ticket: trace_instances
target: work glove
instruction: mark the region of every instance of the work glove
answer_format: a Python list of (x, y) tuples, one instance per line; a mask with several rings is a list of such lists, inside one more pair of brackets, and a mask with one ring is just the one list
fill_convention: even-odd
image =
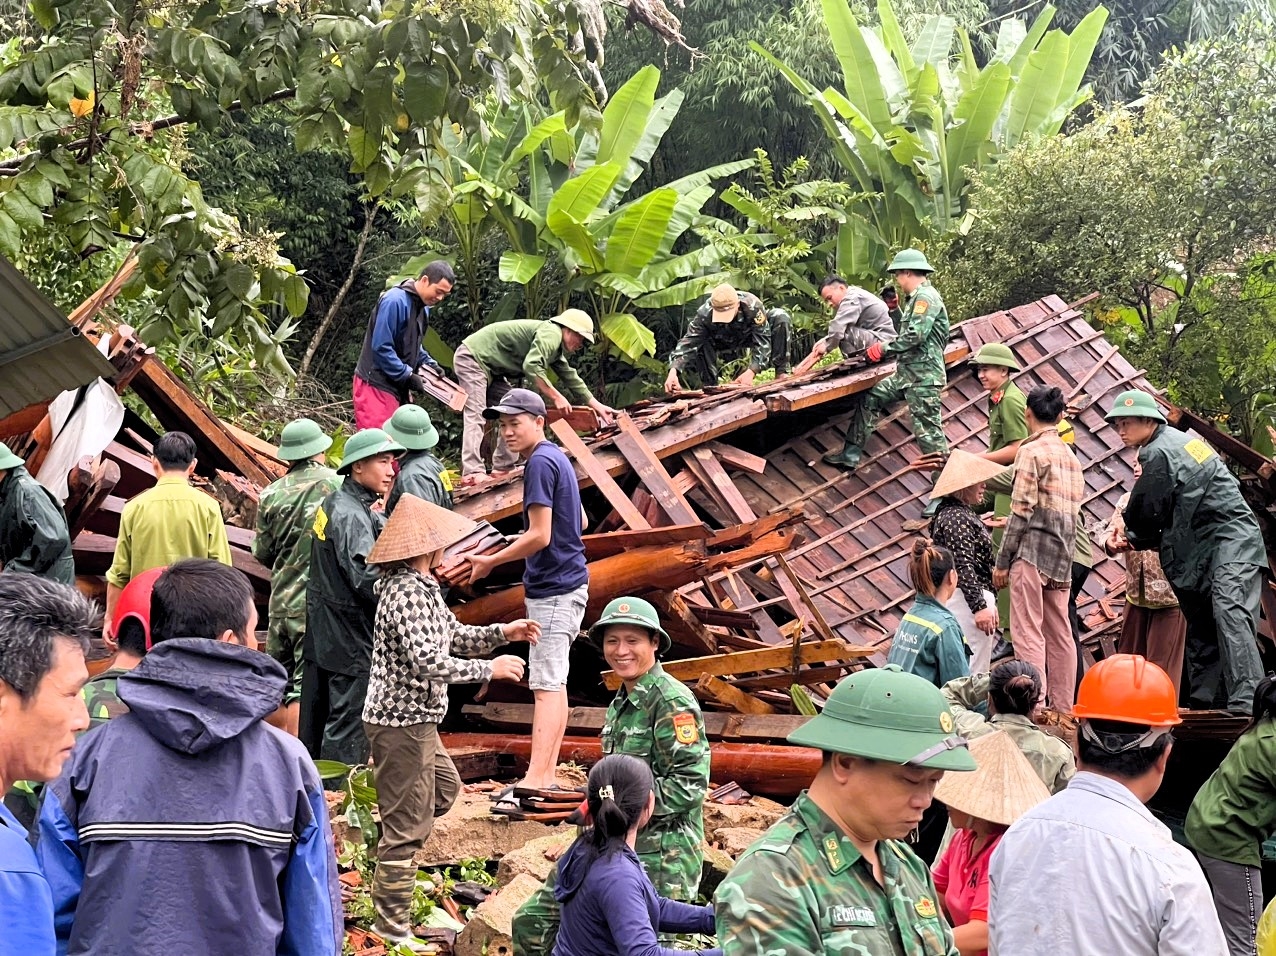
[(868, 360), (875, 363), (882, 360), (884, 351), (883, 344), (879, 341), (871, 344), (867, 349), (865, 353)]
[(423, 379), (420, 374), (414, 373), (407, 378), (406, 382), (410, 390), (417, 392), (425, 392), (425, 387)]

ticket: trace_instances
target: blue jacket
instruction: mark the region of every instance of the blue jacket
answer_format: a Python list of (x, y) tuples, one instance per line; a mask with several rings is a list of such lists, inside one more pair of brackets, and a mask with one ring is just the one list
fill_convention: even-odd
[[(561, 918), (552, 956), (687, 956), (688, 951), (660, 947), (656, 933), (713, 933), (715, 927), (713, 905), (694, 905), (658, 897), (635, 852), (627, 846), (595, 858), (585, 836), (577, 839), (559, 862), (554, 893), (561, 906)], [(721, 949), (700, 950), (701, 956), (721, 956)]]
[(957, 678), (969, 676), (969, 652), (961, 627), (952, 613), (934, 598), (921, 596), (904, 616), (892, 641), (887, 662), (900, 665), (903, 670), (922, 677), (939, 687)]
[(4, 956), (53, 956), (55, 949), (53, 909), (49, 886), (41, 871), (28, 840), (27, 831), (4, 805), (0, 803), (0, 953)]
[(355, 370), (355, 375), (377, 388), (396, 395), (402, 404), (408, 400), (407, 379), (423, 364), (441, 373), (440, 365), (424, 348), (422, 343), (429, 324), (430, 310), (416, 293), (414, 280), (409, 279), (383, 293), (373, 310)]
[(131, 711), (81, 736), (60, 777), (48, 786), (39, 817), (37, 854), (52, 890), (59, 952), (97, 956), (167, 956), (181, 952), (227, 956), (334, 956), (341, 950), (344, 932), (332, 839), (321, 781), (301, 742), (261, 721), (281, 703), (287, 678), (283, 667), (264, 654), (240, 646), (203, 639), (175, 639), (158, 644), (133, 671), (118, 679), (117, 692)]

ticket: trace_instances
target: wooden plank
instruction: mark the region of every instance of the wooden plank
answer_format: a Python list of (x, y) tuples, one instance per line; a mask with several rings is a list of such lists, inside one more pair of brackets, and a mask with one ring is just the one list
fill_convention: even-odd
[(721, 703), (740, 713), (749, 714), (772, 714), (776, 712), (774, 707), (742, 691), (718, 677), (708, 674), (702, 674), (694, 687), (697, 692)]
[(669, 526), (636, 530), (610, 532), (583, 536), (586, 558), (590, 561), (622, 552), (631, 548), (666, 544), (694, 540), (707, 540), (713, 532), (702, 521), (694, 524)]
[(713, 655), (719, 652), (718, 642), (707, 626), (694, 615), (688, 602), (675, 591), (665, 590), (647, 594), (646, 598), (655, 606), (665, 630), (675, 644), (705, 655)]
[(88, 470), (87, 483), (82, 490), (76, 487), (77, 481), (70, 482), (70, 495), (65, 505), (69, 535), (72, 540), (83, 530), (92, 517), (109, 497), (120, 479), (121, 473), (117, 463), (108, 459), (102, 460), (95, 467), (86, 455), (71, 474), (83, 480), (83, 471)]
[[(705, 712), (703, 716), (706, 735), (710, 740), (731, 740), (741, 742), (783, 742), (789, 734), (801, 727), (809, 718), (799, 715), (748, 715), (736, 713)], [(462, 710), (466, 717), (482, 720), (496, 729), (509, 732), (526, 732), (530, 729), (534, 708), (532, 704), (508, 703), (488, 703), (484, 705), (466, 705)], [(605, 723), (607, 708), (577, 706), (569, 709), (566, 733), (570, 735), (599, 735)]]
[[(580, 438), (566, 420), (551, 422), (550, 428), (563, 446), (581, 466), (594, 484), (630, 528), (636, 530), (650, 529), (650, 525), (615, 481)], [(694, 520), (680, 523), (694, 524)]]
[(701, 622), (711, 626), (718, 626), (732, 628), (752, 628), (752, 618), (748, 613), (740, 611), (730, 611), (691, 602), (689, 606), (690, 610)]
[(698, 463), (718, 494), (728, 507), (730, 512), (741, 522), (748, 522), (756, 520), (757, 516), (726, 472), (721, 463), (709, 448), (699, 447), (690, 452), (691, 459)]
[(720, 441), (712, 440), (701, 446), (711, 451), (724, 465), (755, 474), (763, 474), (767, 466), (767, 459), (750, 453)]
[(693, 510), (683, 497), (673, 486), (671, 477), (632, 419), (627, 413), (622, 412), (616, 417), (621, 431), (613, 438), (617, 448), (629, 463), (642, 483), (656, 499), (665, 512), (675, 524), (694, 524), (697, 520)]
[[(840, 640), (802, 643), (797, 653), (788, 645), (760, 650), (746, 651), (666, 662), (662, 666), (669, 675), (681, 680), (697, 680), (702, 673), (715, 676), (731, 676), (773, 669), (791, 669), (795, 659), (800, 663), (855, 660), (876, 653), (876, 648), (848, 644)], [(620, 686), (620, 679), (610, 670), (601, 675), (608, 689), (615, 690)]]

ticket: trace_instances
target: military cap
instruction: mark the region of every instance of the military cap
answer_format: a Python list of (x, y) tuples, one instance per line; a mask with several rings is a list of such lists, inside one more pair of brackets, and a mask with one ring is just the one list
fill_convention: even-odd
[(595, 339), (594, 321), (590, 315), (581, 309), (570, 308), (549, 320), (561, 326), (572, 330), (579, 334), (589, 343), (593, 343)]
[(899, 271), (909, 271), (923, 273), (931, 273), (935, 271), (921, 251), (914, 249), (906, 249), (898, 252), (887, 268), (886, 272), (891, 273)]
[(439, 440), (439, 435), (426, 409), (414, 404), (406, 404), (399, 407), (391, 417), (384, 423), (383, 428), (390, 438), (412, 451), (427, 450), (436, 446)]
[(663, 655), (671, 648), (671, 639), (660, 624), (658, 613), (653, 605), (643, 599), (634, 597), (620, 597), (609, 602), (598, 621), (590, 628), (588, 635), (591, 642), (601, 648), (606, 627), (615, 624), (628, 624), (643, 628), (656, 633), (659, 637), (659, 653)]
[(9, 470), (24, 465), (25, 460), (13, 453), (6, 443), (0, 442), (0, 470)]
[(1016, 371), (1021, 371), (1021, 367), (1010, 348), (1002, 343), (984, 343), (971, 359), (972, 364), (983, 366), (1000, 366)]
[(307, 418), (300, 418), (289, 423), (282, 431), (278, 454), (279, 459), (290, 462), (306, 459), (325, 451), (331, 446), (332, 440), (315, 421)]
[(1147, 418), (1166, 423), (1166, 418), (1153, 397), (1148, 393), (1138, 390), (1129, 390), (1118, 395), (1105, 418), (1110, 421), (1120, 418)]
[(377, 428), (369, 428), (357, 432), (347, 440), (340, 466), (337, 470), (339, 474), (347, 474), (354, 463), (388, 452), (399, 453), (405, 451), (404, 446), (393, 440), (384, 430)]

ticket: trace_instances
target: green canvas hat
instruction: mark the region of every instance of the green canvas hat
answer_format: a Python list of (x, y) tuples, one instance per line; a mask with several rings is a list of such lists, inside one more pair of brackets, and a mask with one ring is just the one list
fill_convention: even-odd
[(1129, 417), (1148, 418), (1161, 422), (1166, 422), (1166, 418), (1153, 397), (1148, 393), (1138, 390), (1128, 390), (1117, 396), (1111, 409), (1105, 417), (1109, 422), (1119, 418)]
[(971, 359), (972, 364), (982, 366), (1000, 366), (1016, 371), (1020, 371), (1021, 367), (1010, 348), (1002, 343), (987, 343), (982, 345)]
[(0, 470), (8, 470), (18, 467), (25, 465), (25, 460), (14, 454), (6, 443), (0, 442)]
[(898, 252), (885, 271), (892, 273), (904, 270), (916, 272), (933, 273), (935, 268), (929, 264), (925, 256), (921, 251), (914, 249), (908, 249)]
[(606, 606), (600, 619), (589, 629), (588, 636), (591, 642), (601, 648), (606, 626), (617, 624), (630, 624), (658, 633), (660, 640), (658, 652), (662, 655), (670, 649), (672, 641), (660, 624), (658, 613), (653, 605), (643, 599), (635, 597), (620, 597), (613, 600)]
[(347, 440), (340, 466), (337, 470), (339, 474), (347, 474), (354, 463), (387, 452), (401, 453), (405, 450), (404, 446), (395, 441), (384, 431), (378, 428), (369, 428), (357, 432)]
[(965, 739), (954, 733), (954, 719), (942, 692), (924, 678), (904, 672), (898, 665), (890, 664), (882, 668), (866, 669), (847, 676), (838, 684), (821, 712), (787, 737), (791, 743), (903, 765), (908, 764), (931, 770), (974, 771), (977, 765), (967, 750)]
[(383, 425), (384, 430), (392, 439), (411, 451), (427, 450), (436, 446), (439, 440), (439, 435), (426, 410), (414, 404), (407, 404), (399, 407), (393, 415)]
[(588, 313), (580, 309), (569, 308), (559, 315), (554, 317), (550, 321), (576, 332), (582, 336), (586, 341), (592, 344), (595, 340), (594, 322)]
[(325, 451), (331, 446), (332, 440), (315, 421), (305, 418), (301, 418), (287, 424), (282, 431), (277, 455), (280, 459), (290, 462), (306, 459)]

